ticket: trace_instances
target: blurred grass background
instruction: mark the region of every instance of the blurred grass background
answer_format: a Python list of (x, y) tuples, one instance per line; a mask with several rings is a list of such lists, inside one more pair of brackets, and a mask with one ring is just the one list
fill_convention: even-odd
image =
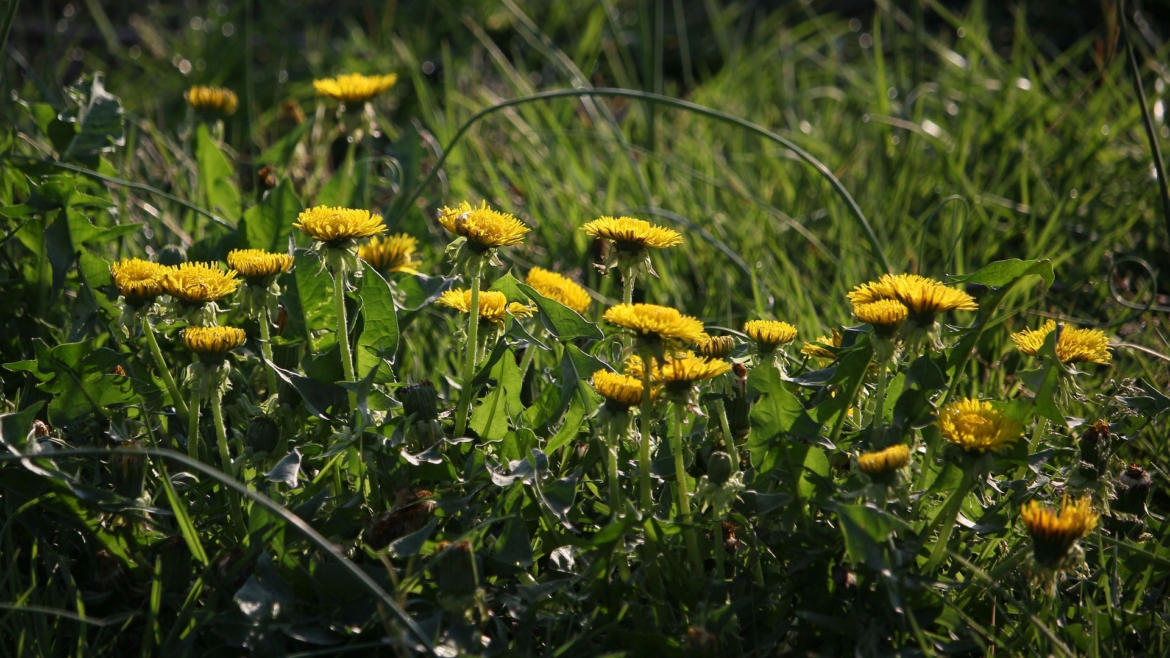
[[(499, 111), (478, 124), (450, 156), (440, 180), (408, 209), (394, 203), (475, 111), (506, 99), (550, 89), (612, 86), (664, 93), (738, 115), (786, 136), (827, 164), (865, 209), (894, 268), (936, 277), (968, 272), (1001, 258), (1052, 258), (1059, 280), (1043, 297), (1025, 290), (1014, 302), (1027, 310), (990, 335), (978, 356), (985, 377), (1009, 377), (1014, 370), (1005, 334), (1049, 316), (1107, 328), (1128, 345), (1117, 350), (1121, 371), (1167, 382), (1165, 315), (1167, 282), (1167, 235), (1148, 145), (1120, 42), (1115, 3), (878, 1), (724, 2), (715, 0), (477, 1), (101, 3), (97, 0), (22, 2), (9, 43), (3, 83), (21, 99), (61, 103), (60, 84), (97, 70), (127, 107), (128, 145), (113, 157), (118, 176), (194, 199), (194, 184), (182, 92), (192, 84), (225, 85), (240, 94), (242, 108), (226, 124), (225, 141), (238, 157), (238, 185), (252, 195), (257, 168), (274, 163), (307, 203), (331, 198), (325, 185), (346, 147), (312, 133), (327, 115), (314, 96), (310, 80), (342, 72), (399, 73), (400, 83), (378, 104), (380, 174), (362, 197), (393, 226), (424, 239), (428, 272), (446, 273), (441, 250), (447, 238), (431, 219), (435, 206), (484, 197), (534, 226), (533, 240), (508, 256), (521, 271), (534, 262), (573, 273), (606, 300), (617, 296), (617, 282), (601, 280), (589, 265), (598, 255), (577, 226), (602, 214), (633, 214), (683, 229), (688, 243), (656, 260), (660, 278), (639, 291), (657, 302), (678, 305), (716, 325), (737, 327), (753, 316), (795, 321), (807, 341), (848, 320), (844, 292), (882, 270), (854, 220), (820, 177), (786, 150), (736, 128), (673, 109), (620, 99), (554, 100)], [(1165, 139), (1166, 33), (1170, 8), (1131, 3), (1134, 41), (1159, 138)], [(147, 222), (155, 229), (136, 238), (149, 254), (170, 243), (190, 247), (208, 232), (204, 220), (130, 190), (122, 190), (124, 219)], [(402, 376), (421, 378), (426, 344), (407, 351)], [(4, 121), (29, 120), (7, 103)]]

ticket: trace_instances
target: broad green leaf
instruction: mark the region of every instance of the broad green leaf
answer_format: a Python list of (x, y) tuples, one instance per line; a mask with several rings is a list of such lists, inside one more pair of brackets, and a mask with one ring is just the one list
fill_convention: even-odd
[(413, 556), (418, 554), (427, 540), (433, 532), (439, 521), (439, 517), (432, 517), (428, 523), (422, 528), (414, 532), (400, 538), (391, 543), (389, 547), (391, 554), (400, 559)]
[(125, 141), (123, 125), (123, 108), (120, 100), (105, 90), (101, 73), (94, 73), (92, 78), (71, 89), (70, 94), (80, 103), (76, 115), (59, 117), (62, 119), (77, 122), (77, 131), (62, 155), (62, 160), (69, 160), (73, 158), (90, 158), (108, 150), (124, 145)]
[(580, 338), (598, 340), (602, 339), (604, 335), (600, 328), (595, 324), (587, 320), (575, 311), (560, 303), (542, 296), (533, 288), (524, 284), (519, 284), (518, 288), (525, 294), (537, 305), (542, 324), (549, 333), (564, 341), (572, 340)]
[(377, 381), (384, 383), (393, 381), (393, 373), (387, 368), (383, 359), (393, 363), (399, 342), (399, 329), (393, 296), (389, 285), (373, 267), (361, 260), (363, 271), (360, 281), (359, 293), (363, 326), (355, 346), (356, 370), (359, 374), (368, 372), (373, 368), (379, 368), (380, 372)]
[(567, 408), (571, 401), (573, 395), (578, 391), (578, 387), (590, 378), (595, 371), (602, 370), (612, 370), (606, 363), (582, 351), (572, 344), (566, 344), (561, 361), (561, 378), (560, 382), (561, 396), (561, 404), (557, 415)]
[(571, 442), (577, 435), (583, 423), (586, 413), (584, 404), (579, 396), (573, 398), (564, 416), (564, 420), (557, 431), (547, 442), (544, 448), (545, 453), (551, 453), (557, 449)]
[(238, 220), (240, 216), (240, 196), (234, 181), (236, 171), (210, 135), (206, 124), (201, 122), (196, 129), (195, 142), (195, 152), (198, 169), (198, 180), (201, 192), (209, 209), (229, 219)]
[(277, 376), (289, 384), (302, 398), (308, 412), (324, 420), (330, 420), (325, 413), (330, 406), (340, 402), (346, 398), (346, 390), (335, 384), (316, 380), (278, 367), (270, 362), (265, 361), (274, 371)]
[(877, 571), (888, 568), (888, 555), (885, 549), (887, 540), (894, 530), (902, 524), (885, 512), (868, 504), (847, 505), (841, 504), (835, 506), (846, 548), (851, 560), (854, 564), (864, 564)]
[(506, 521), (501, 535), (497, 540), (494, 549), (494, 558), (508, 565), (519, 565), (525, 568), (531, 566), (533, 559), (532, 543), (525, 523), (522, 518), (514, 516)]
[(796, 491), (796, 478), (800, 477), (805, 464), (806, 454), (810, 446), (802, 442), (794, 441), (793, 436), (808, 439), (820, 436), (821, 426), (809, 416), (798, 399), (784, 385), (776, 368), (758, 367), (751, 371), (748, 378), (748, 389), (759, 396), (751, 411), (751, 429), (747, 438), (747, 446), (752, 452), (752, 460), (760, 474), (765, 474), (781, 466), (788, 474), (788, 484)]
[(395, 279), (395, 286), (403, 295), (402, 300), (399, 306), (403, 311), (414, 312), (431, 303), (445, 291), (450, 289), (458, 281), (457, 277), (428, 276), (419, 274)]
[(1003, 287), (1025, 276), (1033, 275), (1038, 276), (1043, 280), (1046, 288), (1052, 285), (1054, 278), (1053, 264), (1049, 259), (1033, 260), (1008, 259), (994, 262), (969, 275), (950, 277), (947, 282), (952, 284), (969, 283), (975, 283), (995, 287)]
[(528, 295), (521, 290), (519, 281), (509, 271), (497, 279), (487, 290), (503, 293), (507, 299), (509, 303), (519, 303), (529, 305), (529, 300)]
[[(298, 250), (295, 256), (294, 265), (295, 291), (300, 313), (299, 322), (314, 352), (323, 352), (336, 343), (337, 316), (334, 311), (333, 286), (333, 278), (324, 267), (322, 261), (306, 252)], [(290, 315), (294, 311), (290, 306)]]

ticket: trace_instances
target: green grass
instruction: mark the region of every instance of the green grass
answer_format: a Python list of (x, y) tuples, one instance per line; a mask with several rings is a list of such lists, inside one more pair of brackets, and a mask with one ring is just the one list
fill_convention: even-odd
[[(97, 3), (77, 4), (64, 32), (29, 30), (39, 22), (55, 27), (59, 8), (20, 6), (3, 70), (0, 276), (4, 289), (0, 415), (0, 656), (260, 653), (265, 655), (410, 654), (415, 641), (489, 655), (1162, 655), (1167, 641), (1165, 418), (1170, 357), (1165, 321), (1167, 221), (1122, 35), (1111, 16), (1059, 49), (1022, 7), (1005, 26), (979, 1), (960, 13), (929, 0), (920, 17), (885, 1), (864, 16), (821, 14), (815, 2), (760, 13), (716, 2), (438, 2), (331, 10), (294, 5), (247, 14), (248, 3), (180, 8), (159, 4), (92, 15)], [(465, 317), (423, 299), (435, 279), (361, 277), (347, 298), (352, 344), (398, 344), (367, 388), (348, 385), (368, 409), (350, 409), (339, 356), (332, 280), (291, 223), (304, 206), (368, 207), (420, 241), (424, 275), (455, 276), (435, 209), (467, 199), (513, 213), (532, 229), (523, 246), (501, 249), (484, 282), (522, 300), (513, 282), (537, 265), (576, 277), (596, 298), (584, 319), (514, 322), (470, 387), (463, 380)], [(661, 403), (648, 418), (656, 478), (653, 520), (638, 515), (638, 438), (627, 436), (619, 452), (624, 510), (614, 519), (606, 476), (606, 440), (617, 433), (586, 382), (596, 367), (621, 367), (623, 339), (600, 316), (622, 296), (620, 279), (598, 273), (599, 247), (576, 227), (602, 215), (634, 215), (681, 231), (685, 244), (652, 254), (657, 277), (639, 276), (635, 300), (675, 307), (702, 320), (710, 333), (739, 333), (747, 319), (784, 319), (800, 328), (782, 374), (744, 344), (732, 356), (751, 371), (741, 392), (730, 379), (703, 386), (685, 426)], [(279, 279), (288, 322), (275, 331), (274, 360), (290, 378), (271, 394), (254, 319), (226, 299), (218, 323), (244, 327), (251, 341), (233, 355), (223, 412), (237, 479), (222, 473), (211, 407), (202, 409), (203, 464), (186, 461), (187, 429), (139, 333), (125, 333), (107, 263), (130, 256), (220, 261), (235, 246), (284, 250), (293, 235), (296, 271)], [(855, 325), (846, 293), (881, 274), (888, 267), (970, 286), (985, 310), (945, 315), (941, 351), (905, 350), (891, 369), (887, 416), (871, 427), (878, 379), (869, 332), (850, 329), (831, 373), (797, 355), (799, 343)], [(995, 400), (1022, 422), (1027, 440), (978, 464), (946, 449), (929, 416), (946, 401), (968, 396)], [(1057, 572), (1037, 569), (1019, 511), (1029, 499), (1056, 502), (1064, 491), (1090, 496), (1102, 520)], [(1054, 359), (1021, 356), (1007, 336), (1050, 319), (1104, 330), (1113, 340), (1112, 366), (1082, 366), (1074, 392)], [(58, 86), (78, 55), (124, 107), (124, 143), (98, 154), (73, 145), (71, 90)], [(399, 85), (371, 105), (378, 131), (355, 147), (347, 176), (345, 133), (367, 120), (314, 97), (310, 80), (344, 71), (398, 72)], [(473, 440), (452, 441), (453, 416), (443, 416), (438, 447), (406, 415), (402, 385), (431, 380), (446, 411), (471, 388)], [(719, 409), (738, 427), (751, 404), (750, 432), (740, 438), (742, 490), (705, 487), (713, 452), (728, 448)], [(1166, 139), (1158, 65), (1168, 48), (1130, 27), (1156, 138)], [(856, 469), (856, 454), (900, 441), (914, 448), (913, 464), (887, 491)], [(181, 96), (191, 83), (223, 84), (239, 93), (242, 109), (219, 125), (194, 116)], [(180, 316), (154, 316), (168, 368), (189, 392)], [(1126, 508), (1121, 473), (1134, 462), (1154, 477), (1148, 509)], [(1106, 419), (1113, 434), (1098, 471), (1083, 464), (1086, 426)], [(675, 457), (681, 444), (695, 524), (680, 524)], [(295, 486), (273, 469), (296, 448), (301, 463)], [(525, 331), (547, 345), (523, 373)], [(281, 186), (257, 191), (257, 169), (271, 166)], [(592, 85), (598, 94), (516, 98)], [(309, 117), (298, 126), (280, 110), (289, 99)], [(563, 338), (570, 322), (583, 333), (604, 330), (605, 339)], [(118, 44), (112, 30), (128, 23), (140, 41)], [(57, 450), (54, 459), (20, 459), (35, 448)], [(50, 422), (48, 436), (29, 437), (34, 420)], [(720, 521), (738, 524), (722, 551)], [(1016, 258), (1007, 277), (983, 269)]]

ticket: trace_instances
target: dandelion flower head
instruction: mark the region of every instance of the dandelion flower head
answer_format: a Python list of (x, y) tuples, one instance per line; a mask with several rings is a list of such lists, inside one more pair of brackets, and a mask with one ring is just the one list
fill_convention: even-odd
[(765, 350), (771, 350), (777, 347), (791, 342), (796, 338), (797, 330), (794, 326), (786, 322), (767, 320), (752, 320), (745, 323), (744, 328), (745, 333), (756, 342), (758, 346)]
[(859, 470), (870, 475), (879, 475), (895, 471), (904, 467), (909, 464), (911, 455), (908, 444), (900, 443), (878, 451), (861, 453), (857, 458)]
[(619, 304), (608, 309), (603, 316), (606, 321), (617, 326), (630, 331), (640, 338), (656, 340), (669, 343), (679, 343), (687, 345), (695, 344), (704, 338), (705, 334), (702, 323), (696, 318), (684, 315), (677, 310), (669, 307), (641, 303), (637, 304)]
[(111, 279), (121, 295), (130, 303), (137, 303), (151, 300), (163, 292), (162, 284), (167, 268), (157, 263), (137, 258), (120, 260), (110, 266)]
[(579, 313), (584, 313), (592, 303), (592, 299), (587, 291), (583, 287), (561, 274), (537, 267), (533, 267), (529, 272), (525, 282), (542, 295), (566, 306)]
[(244, 344), (246, 337), (243, 329), (232, 327), (200, 327), (190, 326), (183, 330), (183, 340), (188, 349), (201, 355), (221, 355)]
[(660, 249), (682, 244), (682, 237), (677, 231), (652, 224), (644, 220), (628, 217), (615, 217), (604, 216), (582, 225), (581, 229), (590, 236), (610, 239), (620, 251), (638, 251), (649, 248)]
[(166, 269), (163, 287), (165, 292), (181, 302), (188, 304), (203, 304), (217, 301), (235, 292), (241, 282), (236, 276), (236, 271), (224, 271), (216, 264), (199, 262), (187, 262)]
[(906, 306), (920, 324), (931, 322), (936, 314), (952, 310), (964, 310), (973, 311), (978, 309), (978, 305), (972, 296), (963, 291), (945, 285), (938, 281), (929, 278), (911, 274), (890, 275), (884, 273), (877, 282), (863, 283), (848, 294), (849, 298), (855, 307), (883, 300), (896, 300)]
[(997, 451), (1022, 436), (1022, 425), (993, 407), (990, 402), (973, 399), (964, 399), (949, 403), (941, 410), (935, 423), (946, 440), (968, 452), (981, 453)]
[(293, 225), (317, 241), (325, 243), (337, 243), (345, 240), (371, 237), (385, 233), (386, 227), (381, 216), (372, 214), (368, 211), (338, 207), (317, 206), (302, 211)]
[(259, 280), (285, 272), (293, 265), (293, 259), (290, 255), (273, 253), (257, 249), (232, 250), (227, 256), (227, 262), (230, 267), (248, 280)]
[[(499, 324), (503, 324), (508, 314), (520, 318), (530, 317), (537, 311), (534, 307), (515, 302), (509, 303), (505, 294), (497, 291), (481, 291), (478, 300), (478, 313), (480, 320)], [(437, 302), (461, 313), (470, 313), (472, 291), (468, 289), (456, 289), (443, 292)]]
[(358, 256), (381, 273), (402, 272), (409, 274), (418, 274), (417, 266), (422, 262), (413, 258), (418, 246), (418, 240), (412, 236), (404, 233), (384, 237), (376, 236), (358, 248)]
[(218, 113), (226, 116), (234, 114), (238, 106), (238, 97), (234, 92), (226, 88), (196, 85), (190, 88), (184, 95), (190, 106), (198, 111)]
[(450, 232), (466, 238), (470, 244), (481, 250), (521, 244), (530, 229), (512, 215), (492, 209), (482, 200), (480, 207), (474, 207), (469, 203), (464, 201), (454, 208), (446, 207), (439, 210), (439, 223)]
[(367, 76), (360, 74), (352, 73), (340, 75), (334, 78), (329, 78), (314, 80), (313, 85), (318, 95), (340, 101), (344, 103), (358, 103), (367, 101), (393, 87), (397, 80), (397, 74)]

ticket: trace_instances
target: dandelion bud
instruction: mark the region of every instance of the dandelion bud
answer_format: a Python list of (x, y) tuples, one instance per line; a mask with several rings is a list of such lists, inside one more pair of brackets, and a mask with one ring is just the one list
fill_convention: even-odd
[(278, 182), (275, 171), (272, 167), (266, 165), (260, 168), (257, 173), (257, 187), (264, 190), (271, 189), (277, 186)]
[(1130, 464), (1119, 476), (1117, 484), (1117, 499), (1114, 506), (1117, 510), (1139, 516), (1144, 516), (1146, 511), (1146, 504), (1152, 485), (1152, 479), (1146, 470), (1136, 464)]
[(121, 559), (113, 555), (106, 549), (101, 549), (95, 554), (92, 569), (94, 588), (101, 592), (112, 592), (122, 584), (128, 575), (125, 565)]
[(1104, 467), (1104, 460), (1110, 437), (1110, 427), (1105, 421), (1097, 421), (1084, 432), (1078, 442), (1082, 465), (1089, 467), (1099, 473)]
[(187, 256), (185, 251), (180, 245), (167, 245), (158, 253), (158, 261), (159, 265), (170, 267), (179, 265), (183, 263), (187, 262)]
[(276, 448), (280, 435), (280, 428), (278, 423), (269, 416), (260, 415), (252, 418), (245, 433), (245, 442), (256, 452), (271, 452)]
[(375, 516), (366, 534), (366, 543), (377, 550), (382, 550), (398, 539), (423, 527), (436, 509), (436, 504), (428, 499), (433, 496), (433, 492), (426, 490), (412, 490), (406, 489), (399, 492), (394, 509)]
[(452, 545), (446, 542), (439, 544), (438, 548), (439, 552), (446, 551), (440, 560), (438, 567), (438, 586), (443, 593), (453, 596), (468, 596), (473, 595), (478, 587), (478, 580), (475, 555), (472, 544), (465, 540)]
[(397, 397), (402, 402), (405, 416), (416, 415), (416, 421), (429, 421), (438, 419), (438, 394), (430, 380), (423, 380), (416, 384), (408, 385), (400, 389)]
[(142, 495), (145, 473), (145, 454), (141, 445), (134, 441), (129, 441), (124, 446), (120, 447), (111, 454), (109, 461), (109, 467), (113, 474), (115, 489), (120, 495), (130, 498), (137, 498)]
[(709, 459), (707, 465), (707, 472), (708, 480), (713, 484), (721, 486), (727, 483), (734, 472), (734, 466), (730, 457), (726, 452), (714, 452)]

